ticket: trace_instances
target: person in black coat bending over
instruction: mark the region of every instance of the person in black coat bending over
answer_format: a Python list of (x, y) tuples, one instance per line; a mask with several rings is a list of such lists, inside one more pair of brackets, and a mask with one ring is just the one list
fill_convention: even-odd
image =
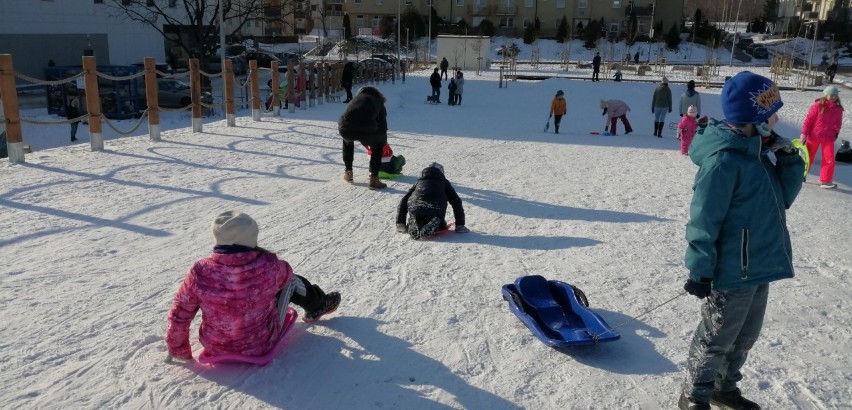
[(430, 84), (432, 88), (432, 96), (436, 103), (440, 103), (441, 76), (439, 73), (439, 68), (436, 67), (433, 72), (433, 73), (430, 77)]
[[(422, 170), (418, 180), (400, 201), (396, 222), (396, 231), (402, 233), (409, 233), (413, 239), (419, 239), (431, 235), (436, 231), (446, 229), (447, 225), (445, 219), (448, 201), (452, 207), (455, 219), (455, 232), (460, 233), (470, 232), (465, 226), (465, 217), (461, 199), (458, 195), (449, 181), (445, 178), (443, 166), (438, 163), (434, 162)], [(406, 216), (410, 217), (406, 225)]]
[(339, 133), (343, 139), (342, 148), (343, 159), (345, 168), (344, 177), (345, 182), (353, 182), (354, 143), (357, 141), (371, 149), (369, 168), (369, 189), (380, 189), (388, 187), (378, 179), (378, 174), (381, 164), (383, 148), (387, 141), (387, 112), (384, 104), (386, 99), (377, 88), (365, 85), (349, 103), (338, 121), (338, 127)]

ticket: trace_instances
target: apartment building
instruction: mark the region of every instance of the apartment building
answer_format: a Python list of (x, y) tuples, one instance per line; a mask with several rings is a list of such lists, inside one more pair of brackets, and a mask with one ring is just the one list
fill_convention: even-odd
[(775, 31), (782, 33), (787, 33), (792, 27), (797, 27), (799, 22), (804, 23), (813, 23), (817, 21), (825, 21), (829, 16), (829, 14), (838, 2), (845, 2), (847, 7), (852, 7), (852, 0), (780, 0), (777, 14), (778, 18)]
[(362, 28), (378, 28), (382, 17), (388, 15), (395, 17), (407, 8), (412, 7), (422, 15), (429, 16), (429, 6), (434, 7), (438, 16), (446, 21), (455, 23), (463, 19), (469, 27), (476, 27), (484, 20), (490, 20), (497, 28), (496, 35), (520, 37), (526, 26), (533, 25), (537, 18), (540, 22), (540, 36), (553, 36), (564, 16), (569, 23), (569, 31), (573, 32), (587, 25), (592, 19), (599, 20), (603, 18), (608, 32), (616, 37), (628, 30), (631, 12), (636, 12), (639, 32), (648, 33), (652, 26), (651, 21), (662, 22), (666, 32), (674, 24), (681, 24), (683, 11), (683, 0), (313, 0), (314, 20), (322, 19), (323, 6), (334, 9), (334, 15), (326, 15), (325, 21), (328, 26), (337, 28), (342, 25), (342, 15), (348, 12), (354, 34)]

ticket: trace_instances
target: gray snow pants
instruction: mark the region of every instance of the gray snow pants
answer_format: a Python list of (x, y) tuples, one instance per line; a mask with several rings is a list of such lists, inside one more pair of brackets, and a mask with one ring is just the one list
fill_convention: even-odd
[(686, 369), (688, 374), (683, 387), (685, 395), (699, 402), (709, 402), (714, 389), (724, 391), (730, 391), (736, 388), (738, 382), (742, 379), (741, 368), (747, 359), (748, 353), (758, 338), (762, 328), (768, 297), (769, 285), (765, 284), (755, 287), (719, 292), (713, 291), (710, 297), (706, 298), (701, 309), (701, 320), (695, 332), (691, 345)]

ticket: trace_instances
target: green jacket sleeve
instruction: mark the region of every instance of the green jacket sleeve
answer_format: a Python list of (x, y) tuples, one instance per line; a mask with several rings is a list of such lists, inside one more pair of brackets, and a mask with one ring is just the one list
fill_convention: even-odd
[(797, 154), (781, 154), (777, 156), (777, 163), (775, 168), (782, 190), (782, 197), (784, 201), (785, 209), (789, 209), (800, 191), (803, 183), (804, 169), (804, 160)]
[(713, 279), (718, 257), (716, 243), (728, 211), (738, 178), (736, 168), (733, 164), (725, 164), (726, 154), (722, 152), (710, 159), (701, 167), (696, 175), (693, 188), (694, 192), (690, 208), (690, 218), (686, 228), (686, 238), (688, 245), (685, 256), (685, 265), (689, 272), (689, 276), (692, 280), (699, 281), (703, 278), (708, 279)]

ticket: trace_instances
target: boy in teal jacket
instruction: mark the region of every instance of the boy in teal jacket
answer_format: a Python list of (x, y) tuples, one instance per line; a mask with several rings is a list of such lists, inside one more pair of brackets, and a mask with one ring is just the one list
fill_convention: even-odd
[(711, 120), (692, 144), (689, 157), (699, 166), (693, 187), (694, 191), (686, 233), (688, 245), (684, 261), (690, 275), (683, 289), (702, 300), (701, 319), (692, 341), (686, 369), (687, 376), (678, 405), (680, 409), (710, 409), (710, 404), (740, 409), (760, 409), (757, 404), (743, 397), (736, 384), (743, 378), (740, 370), (760, 333), (767, 304), (769, 282), (794, 276), (790, 236), (786, 226), (786, 213), (801, 189), (804, 163), (791, 143), (771, 131), (778, 121), (777, 111), (783, 106), (777, 86), (767, 78), (745, 71), (727, 81), (721, 93), (722, 110), (726, 117), (724, 121)]

